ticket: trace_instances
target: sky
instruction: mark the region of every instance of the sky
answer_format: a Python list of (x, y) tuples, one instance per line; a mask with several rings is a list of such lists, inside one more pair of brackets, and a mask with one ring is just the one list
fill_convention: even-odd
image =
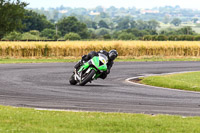
[(56, 7), (60, 7), (61, 5), (69, 7), (80, 7), (89, 8), (93, 8), (100, 5), (106, 8), (112, 6), (118, 7), (122, 7), (129, 8), (127, 7), (145, 8), (150, 8), (168, 5), (173, 6), (179, 5), (180, 6), (183, 8), (187, 8), (198, 9), (200, 10), (200, 0), (20, 0), (29, 3), (29, 6), (27, 7), (34, 8), (38, 8), (45, 7), (43, 8)]

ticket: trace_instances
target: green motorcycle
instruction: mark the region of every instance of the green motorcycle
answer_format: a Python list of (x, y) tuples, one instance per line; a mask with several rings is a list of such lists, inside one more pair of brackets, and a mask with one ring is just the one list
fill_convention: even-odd
[(108, 59), (106, 55), (99, 53), (98, 56), (95, 56), (87, 62), (86, 62), (81, 66), (78, 68), (74, 70), (73, 74), (70, 79), (69, 81), (71, 85), (76, 85), (77, 83), (81, 86), (83, 86), (89, 82), (91, 82), (95, 79), (98, 79), (104, 71), (107, 71), (107, 65)]

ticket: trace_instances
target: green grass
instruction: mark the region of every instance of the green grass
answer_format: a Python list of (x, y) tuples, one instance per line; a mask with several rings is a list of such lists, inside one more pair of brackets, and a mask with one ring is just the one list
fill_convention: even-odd
[(196, 91), (200, 91), (200, 72), (189, 72), (191, 73), (174, 74), (167, 75), (161, 76), (152, 76), (144, 78), (142, 78), (143, 80), (142, 79), (141, 83), (154, 86), (169, 88), (185, 90)]
[(45, 111), (23, 108), (16, 108), (10, 107), (0, 106), (0, 132), (5, 133), (7, 132), (22, 133), (72, 133), (70, 132), (77, 133), (132, 133), (138, 132), (145, 133), (143, 132), (150, 133), (180, 132), (183, 133), (200, 132), (200, 117), (184, 117), (180, 116), (160, 115), (151, 115), (137, 114), (115, 113), (110, 113), (88, 112), (75, 112), (53, 111)]
[(56, 62), (54, 63), (59, 62), (76, 62), (81, 59), (0, 59), (0, 64), (4, 64), (19, 63), (53, 63)]
[[(35, 59), (23, 59), (7, 58), (0, 58), (0, 64), (4, 64), (17, 63), (46, 63), (63, 62), (76, 62), (81, 59), (80, 58), (76, 59), (77, 58), (69, 59), (59, 59), (51, 58), (45, 59), (47, 58)], [(118, 58), (117, 57), (116, 62), (120, 62), (124, 61), (126, 62), (130, 61), (137, 62), (142, 61), (140, 62), (156, 61), (200, 61), (200, 58), (170, 58), (154, 57), (149, 57), (137, 58), (139, 59), (135, 58), (124, 58), (120, 57), (122, 58)]]

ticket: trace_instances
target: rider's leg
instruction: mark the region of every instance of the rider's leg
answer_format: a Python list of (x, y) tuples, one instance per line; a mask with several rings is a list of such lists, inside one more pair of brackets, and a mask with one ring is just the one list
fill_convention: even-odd
[(83, 65), (83, 63), (88, 61), (95, 56), (99, 55), (98, 54), (97, 52), (93, 51), (92, 51), (87, 55), (82, 56), (82, 58), (74, 67), (75, 69), (76, 67), (76, 69), (82, 65)]

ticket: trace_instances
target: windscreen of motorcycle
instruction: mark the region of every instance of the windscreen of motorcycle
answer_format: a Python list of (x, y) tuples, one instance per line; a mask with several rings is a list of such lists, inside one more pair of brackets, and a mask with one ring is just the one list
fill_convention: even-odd
[(107, 56), (103, 54), (99, 53), (99, 59), (102, 63), (107, 64), (108, 60)]

